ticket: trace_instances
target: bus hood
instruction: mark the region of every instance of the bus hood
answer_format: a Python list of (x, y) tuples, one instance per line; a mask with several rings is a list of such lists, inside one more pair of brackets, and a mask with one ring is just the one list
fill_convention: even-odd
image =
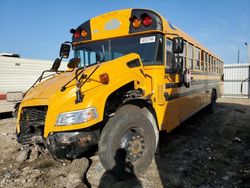
[[(35, 99), (47, 99), (49, 103), (52, 100), (57, 102), (59, 98), (64, 101), (65, 100), (70, 99), (74, 101), (76, 97), (76, 93), (77, 89), (76, 84), (76, 80), (74, 79), (76, 70), (70, 72), (66, 72), (55, 75), (48, 79), (43, 81), (30, 90), (24, 97), (23, 101), (29, 101)], [(102, 86), (106, 85), (100, 82), (100, 75), (105, 73), (109, 74), (110, 81), (115, 80), (122, 75), (117, 70), (118, 68), (122, 70), (122, 66), (124, 71), (130, 71), (127, 62), (128, 62), (134, 59), (140, 59), (139, 54), (130, 53), (132, 54), (125, 55), (119, 58), (109, 61), (100, 64), (98, 68), (96, 69), (97, 64), (92, 66), (85, 69), (83, 73), (86, 77), (91, 76), (81, 89), (82, 94), (84, 95), (88, 92), (99, 87), (104, 87)], [(70, 81), (72, 80), (66, 87), (64, 91), (61, 90), (64, 85)], [(86, 78), (81, 81), (81, 83), (85, 82)], [(97, 70), (91, 75), (95, 69)]]
[[(32, 88), (28, 91), (23, 100), (38, 99), (48, 99), (55, 95), (59, 92), (61, 92), (61, 89), (65, 83), (66, 83), (75, 76), (75, 71), (71, 71), (73, 72), (66, 72), (55, 75), (54, 75), (50, 78), (41, 82)], [(69, 85), (75, 84), (75, 81), (71, 81), (73, 82)]]

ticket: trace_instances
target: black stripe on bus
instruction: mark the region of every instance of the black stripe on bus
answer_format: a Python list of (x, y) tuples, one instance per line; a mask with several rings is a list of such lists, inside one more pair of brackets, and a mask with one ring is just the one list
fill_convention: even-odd
[[(221, 81), (217, 80), (192, 80), (191, 82), (191, 86), (194, 85), (204, 84), (217, 83)], [(184, 87), (184, 84), (180, 82), (178, 83), (166, 83), (165, 85), (165, 89), (173, 88)]]
[[(196, 89), (192, 89), (192, 85), (190, 88), (186, 88), (191, 90), (187, 91), (185, 91), (181, 93), (178, 93), (170, 95), (169, 96), (168, 92), (165, 92), (164, 95), (166, 100), (168, 101), (176, 99), (180, 97), (186, 96), (192, 94), (204, 91), (209, 92), (214, 88), (217, 88), (217, 90), (219, 85), (217, 83), (216, 86), (212, 85), (208, 86), (203, 83), (204, 85), (204, 87)], [(208, 84), (214, 84), (219, 82), (211, 82)]]
[(220, 76), (223, 74), (211, 72), (195, 72), (191, 71), (191, 75), (199, 75), (212, 76)]
[(165, 84), (165, 87), (166, 89), (171, 88), (177, 88), (183, 86), (183, 83), (179, 82), (180, 83), (169, 83)]
[(205, 88), (204, 88), (193, 90), (187, 92), (181, 93), (177, 93), (172, 95), (168, 95), (168, 94), (166, 91), (164, 94), (166, 100), (169, 101), (182, 97), (192, 94), (197, 93), (203, 91), (207, 91), (205, 90), (210, 91), (208, 90), (214, 88), (212, 87), (207, 87)]

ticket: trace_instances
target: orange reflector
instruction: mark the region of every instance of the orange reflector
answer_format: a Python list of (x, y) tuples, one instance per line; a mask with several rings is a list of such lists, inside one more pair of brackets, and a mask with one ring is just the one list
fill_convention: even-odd
[(133, 23), (132, 23), (134, 28), (139, 28), (141, 24), (141, 21), (139, 19), (135, 18), (133, 21)]
[(82, 30), (81, 35), (82, 37), (86, 37), (87, 36), (87, 32), (84, 30)]
[(107, 85), (109, 82), (109, 77), (107, 73), (104, 73), (99, 75), (100, 78), (100, 82)]

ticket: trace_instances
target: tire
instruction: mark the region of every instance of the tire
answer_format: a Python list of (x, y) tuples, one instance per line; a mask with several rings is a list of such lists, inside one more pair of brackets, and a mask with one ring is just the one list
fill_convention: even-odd
[(207, 109), (209, 113), (214, 113), (216, 107), (216, 103), (217, 97), (215, 88), (214, 90), (213, 88), (211, 98), (211, 102), (208, 106)]
[(140, 176), (149, 166), (154, 156), (156, 148), (156, 137), (154, 129), (152, 125), (141, 109), (137, 106), (128, 104), (120, 108), (113, 117), (109, 120), (105, 126), (102, 131), (100, 140), (99, 145), (99, 157), (101, 162), (105, 169), (113, 174), (117, 179), (122, 180), (126, 179), (133, 176)]

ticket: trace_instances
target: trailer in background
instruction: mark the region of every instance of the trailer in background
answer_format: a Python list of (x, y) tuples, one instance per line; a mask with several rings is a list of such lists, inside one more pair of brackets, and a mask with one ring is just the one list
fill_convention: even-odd
[[(45, 60), (41, 60), (27, 59), (22, 58), (17, 54), (10, 54), (2, 53), (0, 56), (0, 113), (6, 112), (10, 112), (14, 110), (14, 105), (22, 99), (24, 92), (28, 90), (34, 83), (39, 77), (44, 70), (50, 70), (54, 61)], [(60, 70), (66, 69), (66, 63), (62, 62)]]

